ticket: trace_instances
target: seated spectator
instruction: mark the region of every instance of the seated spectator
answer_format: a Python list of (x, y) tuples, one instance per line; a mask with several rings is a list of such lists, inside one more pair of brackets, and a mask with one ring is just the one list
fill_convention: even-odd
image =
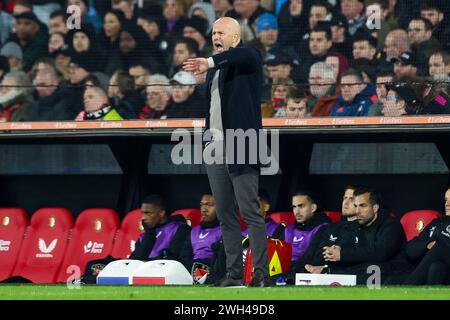
[[(196, 284), (217, 284), (225, 275), (226, 271), (225, 254), (222, 241), (222, 235), (219, 221), (217, 217), (214, 198), (211, 191), (207, 191), (202, 197), (200, 203), (200, 208), (202, 216), (202, 221), (200, 225), (192, 228), (191, 235), (186, 244), (185, 251), (187, 257), (190, 252), (193, 254), (192, 268), (189, 268)], [(206, 275), (206, 280), (201, 278)]]
[(358, 30), (358, 29), (364, 26), (367, 18), (365, 12), (365, 4), (363, 0), (343, 0), (340, 4), (341, 12), (346, 18), (348, 23), (348, 27), (349, 33), (352, 37)]
[(392, 59), (391, 60), (392, 63), (394, 63), (394, 71), (395, 75), (402, 75), (406, 74), (419, 75), (419, 69), (418, 71), (419, 65), (416, 55), (413, 53), (409, 51), (403, 53), (399, 56)]
[(134, 78), (124, 71), (118, 70), (113, 75), (110, 80), (110, 84), (108, 90), (108, 95), (110, 99), (111, 104), (119, 113), (124, 119), (136, 119), (138, 114), (142, 109), (145, 105), (145, 101), (141, 95), (137, 92), (135, 87)]
[(57, 32), (50, 34), (48, 45), (48, 53), (51, 55), (56, 51), (64, 47), (65, 45), (65, 35), (61, 33), (55, 33)]
[(417, 110), (420, 110), (423, 96), (419, 95), (423, 92), (419, 85), (421, 79), (417, 77), (396, 76), (393, 79), (391, 84), (385, 85), (388, 91), (384, 105), (383, 111), (383, 115), (388, 116), (398, 116), (415, 114)]
[[(125, 17), (122, 11), (116, 10), (109, 10), (104, 17), (104, 22), (103, 29), (99, 37), (98, 42), (100, 46), (108, 56), (109, 58), (114, 57), (118, 54), (120, 41), (120, 32), (125, 22)], [(107, 66), (104, 71), (109, 75), (111, 75), (117, 70), (117, 66), (110, 65), (109, 67)]]
[(187, 3), (182, 0), (165, 0), (163, 8), (163, 14), (166, 21), (166, 29), (165, 27), (167, 37), (175, 38), (181, 36), (185, 23), (186, 19), (187, 7)]
[(143, 29), (136, 25), (126, 21), (123, 25), (119, 33), (119, 49), (110, 56), (105, 70), (115, 70), (119, 69), (128, 70), (133, 65), (137, 63), (143, 63), (150, 66), (150, 69), (155, 70), (159, 70), (162, 62), (155, 59), (156, 48), (154, 48)]
[(101, 18), (104, 14), (98, 14), (94, 7), (101, 4), (95, 1), (94, 6), (90, 6), (89, 0), (67, 0), (67, 6), (75, 5), (79, 7), (81, 11), (81, 21), (83, 25), (90, 29), (94, 27), (95, 33), (100, 33), (103, 27), (103, 23)]
[(69, 80), (70, 66), (71, 59), (73, 55), (73, 51), (67, 46), (64, 46), (59, 49), (55, 51), (51, 54), (51, 56), (54, 60), (57, 66), (62, 73), (64, 79)]
[(32, 102), (33, 103), (31, 83), (27, 75), (22, 71), (12, 71), (4, 76), (1, 83), (0, 94), (0, 122), (19, 122), (28, 120), (30, 115)]
[(368, 276), (367, 268), (373, 265), (377, 265), (381, 271), (381, 283), (386, 283), (391, 276), (405, 274), (410, 271), (410, 266), (403, 258), (402, 252), (406, 239), (402, 226), (398, 220), (390, 217), (382, 209), (382, 204), (380, 196), (373, 189), (361, 187), (354, 191), (354, 199), (358, 228), (340, 236), (342, 244), (338, 244), (331, 243), (323, 248), (323, 257), (328, 266), (327, 273), (338, 274), (353, 274), (357, 276), (357, 284), (366, 284)]
[(133, 0), (111, 0), (111, 5), (112, 9), (117, 10), (119, 10), (123, 12), (127, 20), (133, 23), (136, 23), (137, 19), (137, 17), (135, 17), (135, 1)]
[(262, 117), (272, 117), (278, 110), (282, 108), (286, 100), (286, 96), (289, 90), (294, 86), (294, 82), (288, 78), (279, 78), (272, 86), (272, 95), (271, 100), (264, 103), (261, 106)]
[(437, 1), (425, 1), (420, 8), (420, 16), (430, 21), (433, 27), (433, 31), (432, 36), (437, 39), (445, 50), (450, 50), (450, 28), (448, 22), (449, 17), (448, 12), (442, 5), (439, 5)]
[(293, 118), (304, 118), (308, 116), (307, 107), (308, 98), (306, 93), (304, 89), (301, 89), (294, 86), (290, 88), (286, 97), (286, 102), (283, 107), (278, 109), (278, 110), (274, 116), (276, 118), (284, 117)]
[(248, 44), (257, 48), (261, 53), (263, 60), (267, 60), (270, 54), (276, 54), (277, 51), (282, 50), (278, 43), (278, 38), (279, 36), (277, 19), (275, 16), (269, 13), (264, 13), (257, 19), (256, 24), (256, 38)]
[(7, 12), (1, 9), (0, 14), (0, 42), (1, 44), (5, 44), (8, 39), (9, 35), (13, 32), (14, 26), (14, 19), (12, 15)]
[(172, 88), (172, 103), (167, 108), (167, 118), (204, 118), (208, 110), (208, 105), (204, 98), (200, 96), (196, 88), (196, 82), (193, 74), (185, 71), (178, 71), (171, 80)]
[(295, 270), (295, 266), (304, 264), (303, 256), (311, 244), (321, 238), (321, 234), (325, 231), (331, 222), (331, 220), (323, 213), (318, 211), (318, 204), (314, 197), (308, 192), (297, 192), (292, 197), (292, 207), (295, 217), (296, 223), (286, 227), (284, 240), (292, 245), (292, 254), (293, 270)]
[(377, 100), (373, 98), (371, 93), (368, 92), (367, 86), (361, 73), (354, 69), (350, 69), (343, 73), (340, 85), (341, 89), (341, 94), (339, 97), (339, 101), (333, 109), (330, 116), (367, 116), (370, 106)]
[(449, 77), (450, 75), (450, 55), (448, 52), (444, 51), (439, 51), (432, 54), (429, 59), (429, 75), (435, 78), (443, 76)]
[(29, 71), (37, 59), (46, 55), (48, 47), (48, 35), (46, 26), (42, 24), (33, 12), (25, 12), (15, 16), (16, 21), (15, 32), (9, 39), (17, 43), (21, 46), (23, 53), (24, 71)]
[(424, 54), (427, 60), (428, 60), (433, 53), (437, 51), (442, 49), (442, 47), (438, 40), (432, 37), (432, 31), (433, 27), (430, 21), (424, 18), (420, 17), (416, 17), (411, 20), (409, 24), (408, 30), (408, 34), (411, 45), (411, 48), (416, 50)]
[(280, 51), (273, 54), (269, 54), (265, 62), (266, 76), (266, 83), (263, 87), (262, 99), (263, 101), (271, 99), (271, 93), (273, 90), (273, 84), (276, 83), (282, 79), (291, 79), (292, 72), (294, 65), (298, 64), (298, 60), (295, 60), (288, 52)]
[(244, 1), (237, 1), (232, 3), (233, 8), (224, 15), (236, 19), (240, 23), (246, 25), (251, 28), (254, 33), (255, 31), (253, 27), (258, 17), (268, 11), (263, 8), (258, 0), (248, 0)]
[(345, 16), (341, 14), (337, 13), (333, 15), (330, 23), (331, 27), (332, 35), (332, 46), (331, 51), (339, 54), (345, 57), (349, 61), (353, 59), (352, 51), (353, 49), (352, 38), (348, 30), (348, 22)]
[(114, 120), (124, 120), (117, 111), (117, 110), (110, 105), (106, 92), (102, 88), (98, 87), (86, 87), (86, 89), (84, 92), (84, 110), (80, 112), (75, 119), (76, 121), (95, 120), (109, 121)]
[(434, 219), (419, 235), (406, 244), (406, 253), (408, 258), (415, 263), (416, 267), (406, 280), (404, 285), (446, 285), (450, 284), (450, 264), (448, 252), (449, 246), (450, 235), (448, 231), (450, 223), (450, 188), (447, 188), (445, 195), (445, 216)]
[(57, 67), (53, 59), (41, 58), (34, 65), (31, 73), (33, 81), (37, 94), (37, 98), (31, 108), (30, 116), (29, 120), (34, 121), (48, 121), (73, 120), (79, 112), (76, 107), (73, 106), (73, 100), (67, 89), (63, 84), (63, 74)]
[(371, 106), (369, 110), (368, 116), (383, 116), (383, 109), (385, 106), (388, 91), (385, 85), (392, 83), (394, 75), (392, 72), (382, 72), (377, 75), (376, 82), (376, 90), (378, 101)]
[(290, 0), (283, 3), (278, 14), (279, 34), (279, 43), (284, 46), (294, 47), (297, 51), (303, 34), (307, 27), (307, 18), (308, 12), (303, 3), (303, 0)]
[(166, 76), (160, 74), (156, 74), (149, 77), (148, 82), (146, 89), (147, 95), (147, 104), (137, 116), (141, 119), (167, 119), (166, 109), (171, 103), (171, 88), (169, 80)]
[(311, 97), (308, 103), (308, 109), (307, 113), (313, 117), (322, 116), (329, 116), (332, 110), (339, 100), (339, 93), (336, 84), (336, 75), (331, 66), (324, 62), (317, 62), (311, 66), (309, 78)]
[[(188, 253), (183, 249), (190, 236), (190, 229), (182, 215), (171, 216), (168, 210), (164, 199), (159, 195), (154, 194), (146, 196), (143, 200), (141, 205), (142, 219), (142, 224), (144, 231), (137, 240), (135, 249), (131, 254), (129, 259), (145, 261), (157, 260), (161, 259), (176, 260), (184, 264), (185, 268), (189, 268), (191, 263), (192, 252)], [(106, 258), (99, 260), (95, 260), (88, 263), (82, 282), (92, 284), (96, 283), (96, 278), (99, 272), (109, 263), (115, 260), (111, 255)]]
[(0, 51), (0, 56), (5, 56), (8, 60), (9, 66), (11, 71), (17, 71), (22, 70), (23, 64), (23, 55), (22, 48), (15, 42), (9, 42), (4, 44)]
[(166, 65), (165, 67), (166, 58), (169, 54), (169, 41), (170, 39), (165, 36), (165, 22), (161, 16), (153, 15), (148, 15), (144, 14), (140, 16), (141, 24), (138, 19), (138, 24), (146, 33), (151, 43), (152, 47), (156, 49), (154, 58), (162, 63), (162, 73), (166, 73)]
[(227, 0), (213, 0), (211, 2), (213, 6), (215, 14), (217, 19), (221, 17), (224, 17), (226, 13), (232, 9), (232, 5), (231, 1)]
[(135, 86), (136, 84), (136, 89), (140, 95), (141, 94), (144, 98), (145, 100), (146, 96), (146, 92), (145, 92), (148, 81), (148, 79), (151, 73), (150, 68), (149, 66), (144, 63), (140, 63), (139, 62), (132, 64), (128, 70), (128, 73), (134, 78)]
[(67, 26), (67, 22), (69, 17), (65, 10), (57, 10), (50, 14), (50, 18), (49, 31), (50, 35), (54, 34), (55, 33), (60, 33), (64, 35), (68, 32)]
[(343, 55), (339, 53), (334, 53), (332, 52), (328, 54), (325, 60), (325, 63), (330, 66), (331, 66), (335, 74), (336, 80), (338, 82), (340, 82), (341, 78), (343, 72), (347, 71), (349, 68), (349, 63), (346, 57)]
[(198, 45), (196, 41), (190, 38), (183, 37), (176, 40), (173, 47), (173, 51), (171, 59), (168, 61), (171, 61), (169, 75), (173, 75), (182, 69), (183, 64), (187, 59), (192, 58), (198, 57), (199, 54)]
[(207, 35), (208, 21), (200, 16), (193, 16), (185, 21), (185, 24), (183, 30), (183, 36), (194, 40), (197, 42), (199, 50), (199, 56), (207, 58), (211, 56), (213, 52), (212, 45), (208, 41), (208, 33)]
[(437, 77), (433, 79), (429, 79), (427, 89), (424, 90), (423, 107), (417, 110), (418, 114), (450, 114), (450, 84), (449, 79), (446, 75), (444, 78), (440, 79)]
[[(387, 34), (392, 30), (398, 27), (398, 23), (396, 18), (390, 11), (390, 7), (393, 5), (389, 3), (389, 0), (365, 0), (366, 8), (366, 16), (369, 18), (379, 18), (366, 23), (362, 29), (370, 30), (370, 34), (378, 40), (377, 50), (382, 50)], [(378, 15), (377, 13), (381, 13)]]
[(194, 16), (199, 16), (207, 20), (208, 21), (206, 34), (207, 34), (209, 38), (212, 32), (213, 25), (216, 20), (216, 18), (213, 5), (211, 3), (203, 2), (197, 2), (193, 4), (189, 7), (188, 13), (188, 17), (190, 18)]

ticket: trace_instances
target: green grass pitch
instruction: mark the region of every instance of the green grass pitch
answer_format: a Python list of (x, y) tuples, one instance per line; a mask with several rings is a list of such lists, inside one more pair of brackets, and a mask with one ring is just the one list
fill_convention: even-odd
[(313, 287), (295, 286), (260, 288), (228, 288), (185, 286), (83, 286), (78, 289), (70, 289), (64, 285), (0, 285), (0, 299), (5, 300), (279, 300), (384, 300), (450, 300), (450, 287), (382, 287), (378, 289), (369, 289), (365, 287)]

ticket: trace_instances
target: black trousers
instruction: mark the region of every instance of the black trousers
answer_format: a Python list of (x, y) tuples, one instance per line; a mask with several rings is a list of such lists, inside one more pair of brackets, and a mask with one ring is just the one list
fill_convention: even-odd
[(450, 284), (450, 247), (443, 243), (438, 241), (427, 253), (415, 269), (406, 280), (404, 284), (409, 285), (429, 285)]

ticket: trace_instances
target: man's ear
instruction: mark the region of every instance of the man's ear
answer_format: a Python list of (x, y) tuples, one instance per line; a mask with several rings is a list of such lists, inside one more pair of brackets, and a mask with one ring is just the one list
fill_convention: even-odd
[(316, 213), (316, 212), (318, 208), (317, 204), (313, 203), (312, 206), (312, 212), (315, 213)]
[(373, 204), (373, 211), (378, 214), (379, 212), (380, 207), (379, 204), (375, 204), (374, 206)]

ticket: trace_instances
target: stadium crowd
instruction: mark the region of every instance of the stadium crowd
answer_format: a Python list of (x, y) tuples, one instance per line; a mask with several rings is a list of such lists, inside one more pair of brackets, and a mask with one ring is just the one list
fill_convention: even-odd
[[(183, 71), (182, 63), (191, 57), (210, 57), (214, 51), (211, 36), (214, 21), (225, 15), (240, 21), (243, 43), (258, 47), (263, 58), (265, 74), (263, 100), (261, 106), (263, 117), (380, 116), (397, 116), (419, 114), (450, 114), (450, 5), (444, 0), (218, 0), (201, 2), (194, 0), (113, 0), (109, 1), (69, 0), (2, 0), (0, 4), (0, 78), (1, 84), (0, 121), (109, 120), (136, 119), (204, 118), (208, 111), (203, 78)], [(67, 14), (67, 7), (77, 5), (81, 14), (81, 24), (77, 26), (76, 15)]]

